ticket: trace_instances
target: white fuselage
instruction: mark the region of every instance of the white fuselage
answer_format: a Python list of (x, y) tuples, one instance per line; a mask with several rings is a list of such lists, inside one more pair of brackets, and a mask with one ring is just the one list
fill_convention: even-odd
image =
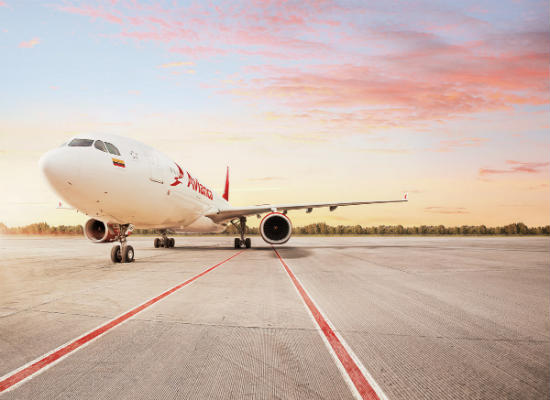
[(215, 223), (205, 215), (230, 206), (226, 200), (207, 187), (183, 165), (180, 166), (164, 154), (142, 143), (128, 138), (112, 135), (79, 135), (78, 138), (96, 140), (111, 143), (119, 150), (119, 155), (100, 150), (93, 145), (83, 147), (64, 145), (45, 154), (40, 161), (41, 168), (48, 181), (57, 194), (68, 204), (93, 218), (112, 223), (123, 224), (130, 223), (138, 228), (170, 228), (181, 231), (196, 232), (219, 232), (225, 228), (225, 224)]

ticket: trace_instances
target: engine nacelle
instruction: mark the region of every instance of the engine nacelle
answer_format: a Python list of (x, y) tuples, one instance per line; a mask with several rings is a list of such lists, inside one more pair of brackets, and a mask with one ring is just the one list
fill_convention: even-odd
[(285, 214), (274, 212), (265, 216), (261, 222), (259, 229), (261, 235), (264, 241), (270, 244), (284, 244), (290, 239), (292, 232), (292, 225), (290, 220)]
[(85, 224), (83, 229), (85, 237), (95, 243), (110, 242), (114, 241), (116, 238), (116, 232), (111, 226), (111, 230), (108, 229), (108, 225), (102, 221), (91, 218)]

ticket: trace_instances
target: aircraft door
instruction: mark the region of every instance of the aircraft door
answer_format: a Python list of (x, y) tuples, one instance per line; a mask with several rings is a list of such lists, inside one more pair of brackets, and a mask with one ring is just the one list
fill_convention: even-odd
[(150, 157), (150, 180), (156, 182), (163, 184), (163, 175), (162, 171), (161, 162), (159, 158), (156, 154), (152, 153)]

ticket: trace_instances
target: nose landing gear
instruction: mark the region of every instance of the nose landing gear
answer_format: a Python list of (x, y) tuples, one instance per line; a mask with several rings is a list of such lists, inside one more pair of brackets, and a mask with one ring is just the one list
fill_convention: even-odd
[(120, 245), (116, 245), (112, 248), (111, 253), (111, 261), (114, 263), (126, 263), (134, 261), (134, 250), (132, 246), (127, 244), (127, 237), (129, 233), (133, 230), (133, 226), (130, 224), (122, 224), (118, 226), (118, 232), (116, 240), (120, 240)]
[(240, 217), (239, 221), (239, 225), (237, 225), (234, 221), (230, 221), (240, 233), (240, 238), (235, 238), (234, 241), (234, 246), (236, 249), (244, 247), (247, 248), (251, 248), (251, 239), (249, 238), (245, 238), (246, 226), (246, 218), (244, 217)]

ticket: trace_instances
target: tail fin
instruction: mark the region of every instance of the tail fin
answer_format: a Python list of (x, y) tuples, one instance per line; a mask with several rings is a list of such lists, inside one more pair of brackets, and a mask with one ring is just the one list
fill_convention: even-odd
[(222, 197), (227, 201), (228, 201), (229, 195), (229, 167), (227, 167), (226, 178), (225, 187), (224, 192)]

